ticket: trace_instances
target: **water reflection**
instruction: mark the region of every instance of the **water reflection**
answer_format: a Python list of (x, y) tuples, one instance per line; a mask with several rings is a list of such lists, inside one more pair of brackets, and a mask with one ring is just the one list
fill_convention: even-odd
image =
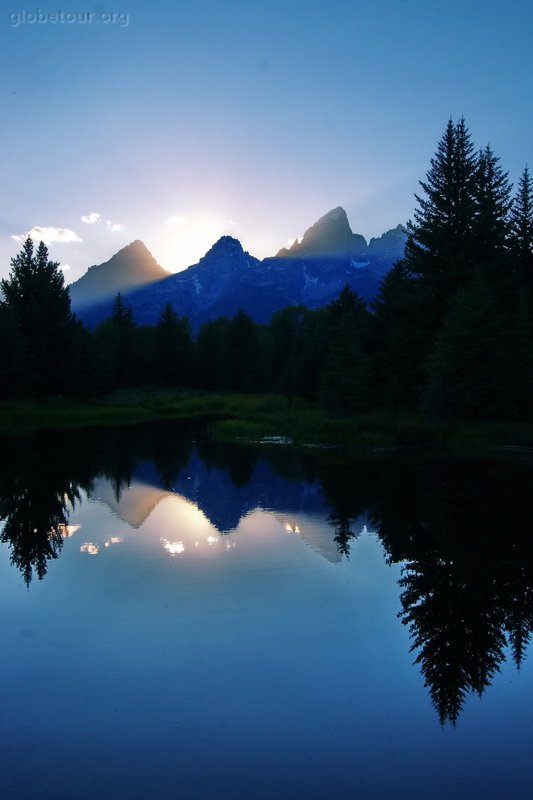
[(376, 503), (373, 520), (391, 560), (404, 562), (401, 581), (401, 621), (410, 628), (414, 651), (441, 722), (456, 722), (467, 694), (472, 691), (481, 696), (504, 661), (507, 645), (518, 668), (522, 661), (533, 624), (533, 546), (530, 535), (528, 493), (532, 475), (531, 464), (483, 462), (471, 459), (465, 461), (431, 462), (388, 473), (380, 502)]
[(48, 561), (59, 557), (64, 539), (75, 533), (75, 527), (68, 525), (70, 511), (79, 497), (80, 483), (73, 479), (69, 463), (56, 462), (52, 457), (43, 462), (43, 452), (30, 446), (26, 440), (17, 448), (3, 448), (3, 457), (0, 464), (0, 519), (4, 520), (0, 540), (10, 544), (10, 562), (21, 571), (25, 582), (29, 585), (35, 573), (40, 580), (46, 575)]
[(358, 538), (370, 530), (379, 536), (389, 562), (402, 564), (399, 619), (410, 631), (414, 655), (440, 720), (456, 723), (468, 693), (483, 694), (509, 652), (519, 668), (524, 658), (533, 627), (533, 547), (529, 534), (529, 492), (533, 470), (531, 463), (511, 461), (373, 458), (348, 465), (313, 453), (299, 455), (274, 449), (262, 452), (237, 446), (225, 447), (177, 426), (147, 426), (141, 428), (40, 435), (4, 442), (0, 476), (1, 540), (9, 545), (11, 563), (20, 570), (28, 587), (34, 575), (44, 578), (49, 561), (58, 557), (66, 537), (79, 535), (79, 552), (95, 556), (124, 542), (124, 536), (106, 534), (102, 542), (86, 540), (69, 518), (82, 493), (108, 507), (116, 517), (136, 531), (156, 509), (168, 503), (168, 514), (178, 514), (181, 527), (169, 525), (158, 537), (161, 550), (178, 561), (198, 552), (221, 553), (236, 547), (235, 531), (241, 519), (258, 508), (271, 512), (288, 534), (300, 537), (308, 546), (332, 563), (356, 557)]

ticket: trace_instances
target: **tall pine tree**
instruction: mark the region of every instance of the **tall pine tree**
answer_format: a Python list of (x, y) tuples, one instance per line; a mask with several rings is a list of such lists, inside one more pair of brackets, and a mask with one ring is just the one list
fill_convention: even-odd
[(488, 144), (478, 155), (475, 188), (476, 211), (473, 220), (472, 243), (472, 260), (497, 290), (505, 289), (509, 282), (506, 268), (508, 264), (506, 257), (509, 251), (510, 231), (511, 188), (507, 173), (504, 173), (497, 158)]
[(511, 212), (511, 245), (513, 260), (513, 271), (516, 283), (531, 286), (533, 282), (533, 183), (527, 165), (523, 171), (519, 181)]
[(180, 318), (174, 311), (169, 302), (165, 307), (155, 328), (152, 364), (156, 382), (164, 386), (183, 387), (190, 386), (192, 377), (192, 342), (188, 318)]
[(47, 246), (41, 241), (35, 253), (33, 241), (28, 236), (21, 251), (11, 262), (11, 271), (8, 278), (1, 281), (4, 304), (17, 321), (24, 344), (33, 393), (39, 398), (73, 392), (71, 373), (74, 356), (72, 343), (76, 330), (74, 318), (71, 312), (69, 290), (64, 284), (64, 277), (58, 262), (49, 261)]
[(420, 182), (423, 194), (415, 196), (418, 206), (415, 210), (413, 220), (408, 223), (408, 236), (404, 259), (406, 267), (416, 277), (418, 289), (422, 294), (423, 304), (426, 311), (425, 318), (419, 320), (419, 326), (425, 329), (428, 337), (439, 327), (448, 305), (457, 289), (468, 282), (472, 269), (471, 259), (472, 221), (476, 212), (476, 198), (475, 191), (477, 164), (473, 146), (465, 121), (461, 119), (456, 125), (450, 119), (430, 165), (425, 181)]

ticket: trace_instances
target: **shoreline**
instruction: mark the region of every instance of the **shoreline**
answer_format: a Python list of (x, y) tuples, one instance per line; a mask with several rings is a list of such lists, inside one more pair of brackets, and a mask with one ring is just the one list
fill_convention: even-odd
[(202, 422), (207, 424), (210, 435), (220, 440), (279, 447), (287, 446), (369, 450), (376, 451), (410, 447), (429, 446), (460, 448), (494, 447), (501, 449), (520, 449), (529, 455), (533, 444), (533, 424), (513, 421), (471, 422), (432, 419), (421, 414), (379, 411), (348, 417), (333, 417), (317, 404), (297, 397), (291, 400), (279, 395), (229, 394), (217, 392), (191, 392), (127, 389), (93, 401), (73, 402), (58, 398), (41, 403), (17, 402), (0, 404), (0, 435), (7, 436), (47, 430), (129, 425), (167, 421)]

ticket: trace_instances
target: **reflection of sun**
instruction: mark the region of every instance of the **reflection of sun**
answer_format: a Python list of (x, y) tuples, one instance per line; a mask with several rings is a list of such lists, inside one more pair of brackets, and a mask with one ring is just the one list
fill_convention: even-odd
[(185, 547), (182, 541), (171, 542), (161, 537), (161, 541), (165, 549), (169, 553), (173, 556), (183, 553), (185, 551)]
[(81, 528), (81, 524), (72, 525), (64, 524), (60, 524), (58, 527), (61, 534), (64, 538), (69, 538), (75, 534)]
[(97, 555), (99, 552), (99, 546), (91, 542), (87, 542), (80, 546), (80, 552), (85, 553), (92, 555)]
[[(212, 547), (220, 541), (220, 535), (201, 510), (192, 502), (179, 495), (167, 495), (158, 505), (152, 514), (147, 525), (158, 533), (158, 538), (165, 550), (172, 556), (190, 553), (194, 551), (201, 553), (218, 549)], [(165, 536), (160, 536), (163, 531)]]
[(298, 534), (300, 533), (300, 529), (298, 524), (296, 523), (291, 523), (287, 522), (285, 525), (285, 531), (288, 533), (294, 533)]
[(159, 504), (152, 514), (153, 521), (157, 524), (159, 530), (163, 529), (167, 534), (168, 539), (174, 538), (174, 533), (180, 532), (176, 539), (186, 538), (192, 540), (203, 538), (217, 534), (212, 525), (200, 509), (193, 503), (178, 495), (167, 495)]
[(115, 544), (121, 543), (124, 541), (124, 537), (116, 536), (110, 536), (106, 541), (104, 546), (107, 548), (108, 547)]

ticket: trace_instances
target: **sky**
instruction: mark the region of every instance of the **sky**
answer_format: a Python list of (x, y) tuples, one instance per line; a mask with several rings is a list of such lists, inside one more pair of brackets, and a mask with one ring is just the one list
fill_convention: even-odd
[(62, 263), (68, 283), (82, 275), (91, 264), (103, 262), (134, 239), (142, 239), (162, 266), (174, 272), (196, 262), (222, 234), (234, 235), (257, 258), (273, 255), (333, 207), (344, 206), (353, 230), (369, 239), (413, 217), (414, 197), (449, 118), (465, 117), (477, 148), (490, 142), (514, 183), (527, 162), (533, 167), (533, 108), (531, 101), (533, 6), (529, 0), (274, 0), (112, 0), (100, 3), (83, 0), (30, 4), (29, 0), (6, 0), (0, 12), (0, 85), (2, 205), (0, 219), (0, 277), (5, 277), (26, 233), (46, 241), (52, 258)]

